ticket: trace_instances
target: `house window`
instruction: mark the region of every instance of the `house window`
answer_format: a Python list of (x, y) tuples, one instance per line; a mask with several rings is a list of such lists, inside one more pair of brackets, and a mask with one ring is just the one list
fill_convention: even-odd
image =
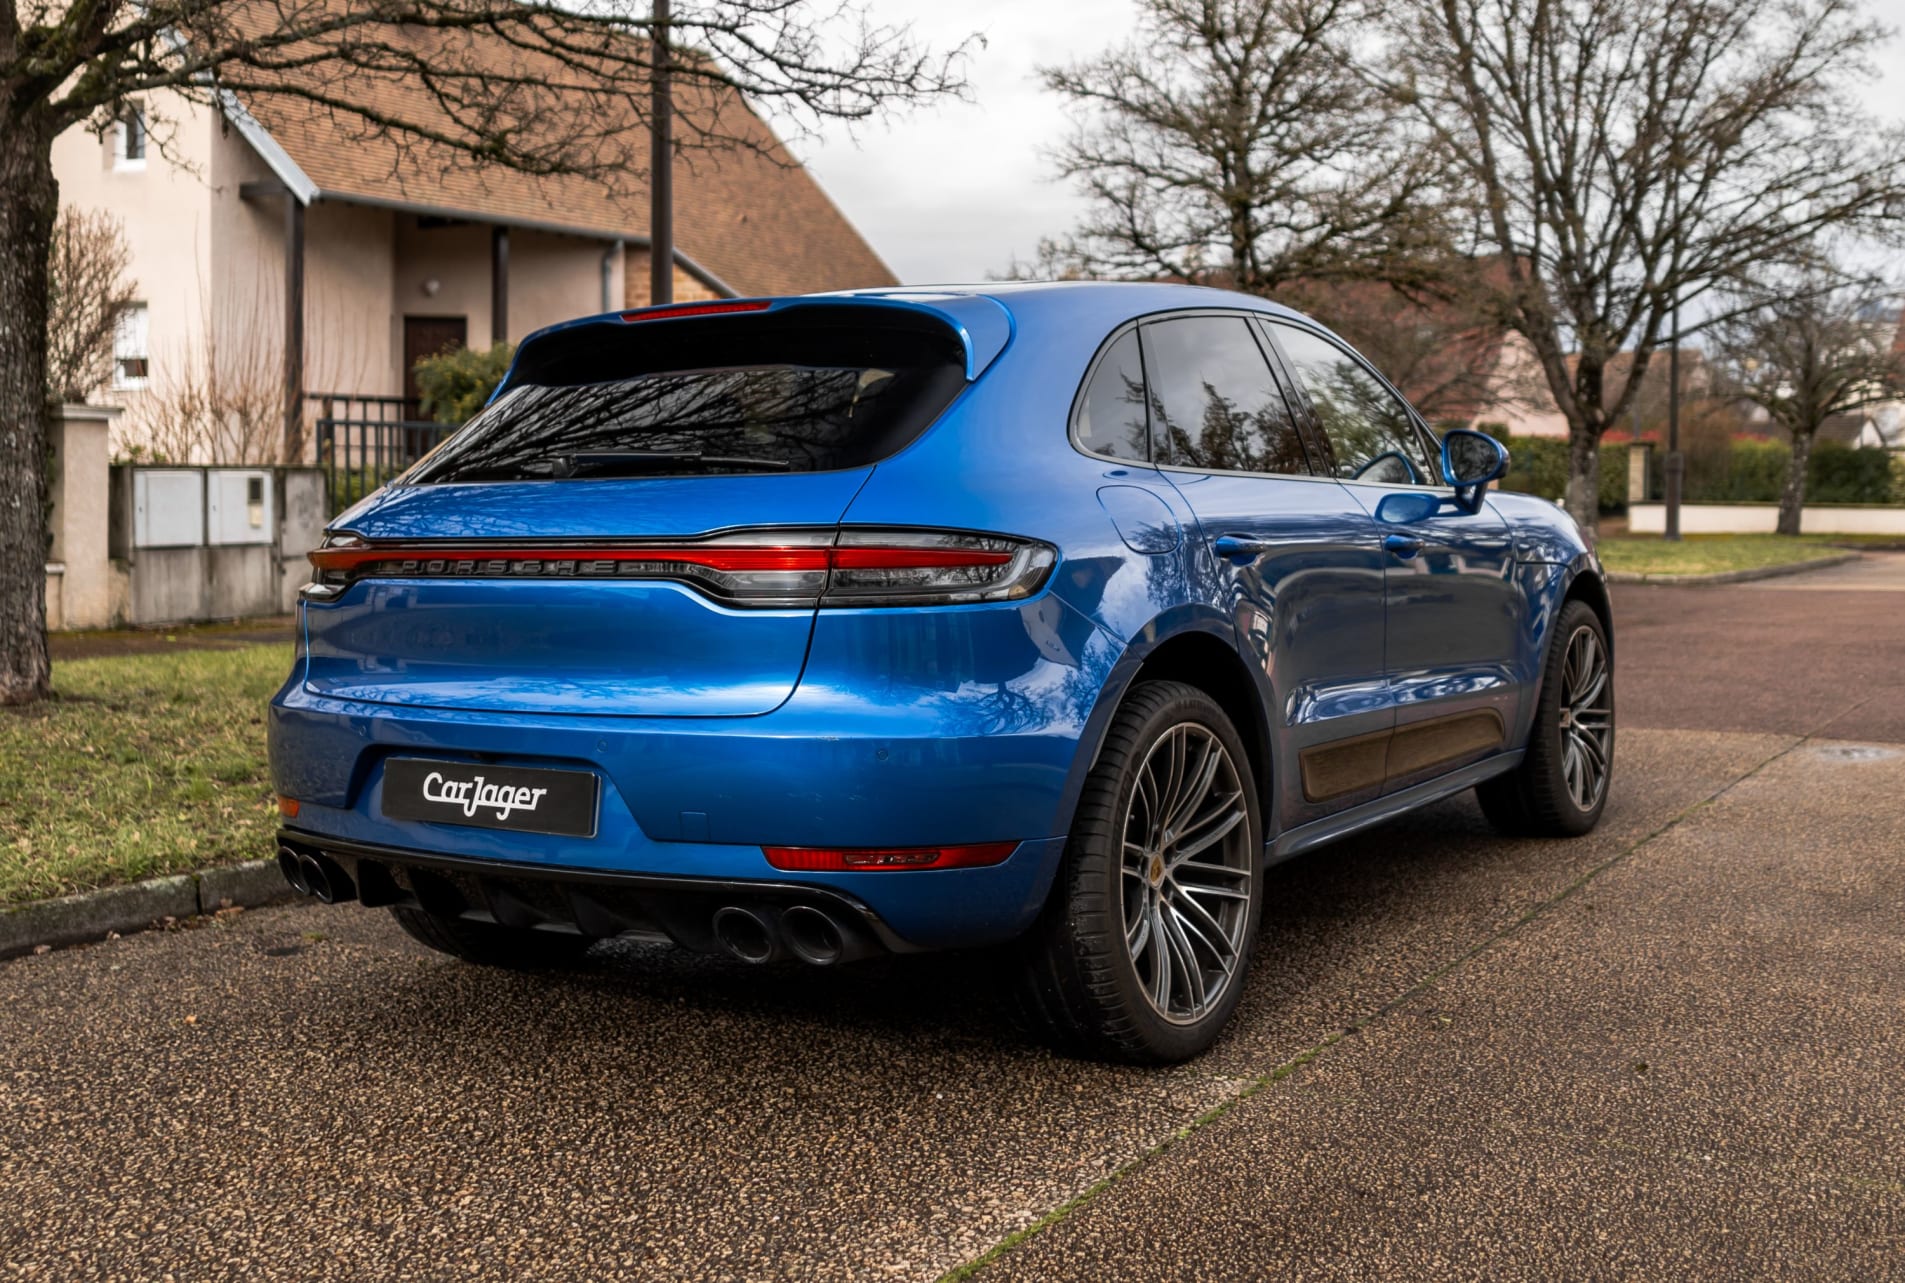
[(113, 385), (120, 389), (145, 388), (149, 375), (148, 336), (148, 309), (145, 303), (132, 303), (122, 312), (117, 323), (115, 335), (115, 359)]
[(114, 132), (114, 168), (133, 170), (145, 168), (148, 140), (147, 122), (140, 108), (129, 106), (124, 109)]

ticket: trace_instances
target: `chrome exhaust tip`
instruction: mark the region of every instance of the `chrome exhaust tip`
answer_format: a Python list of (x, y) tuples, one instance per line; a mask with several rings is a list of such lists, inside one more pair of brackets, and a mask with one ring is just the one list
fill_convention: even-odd
[(761, 914), (754, 910), (737, 906), (724, 906), (713, 914), (712, 927), (714, 938), (731, 956), (751, 964), (763, 964), (775, 959), (780, 954), (780, 942), (770, 922)]
[(349, 875), (336, 862), (321, 854), (305, 854), (299, 857), (299, 867), (310, 893), (326, 905), (355, 899), (356, 889)]
[(311, 895), (313, 890), (303, 868), (303, 857), (287, 846), (279, 846), (276, 857), (278, 866), (287, 883), (301, 895)]
[(799, 960), (814, 966), (830, 966), (842, 961), (847, 952), (847, 935), (832, 917), (820, 909), (805, 905), (796, 905), (784, 911), (781, 921), (782, 931), (789, 949)]

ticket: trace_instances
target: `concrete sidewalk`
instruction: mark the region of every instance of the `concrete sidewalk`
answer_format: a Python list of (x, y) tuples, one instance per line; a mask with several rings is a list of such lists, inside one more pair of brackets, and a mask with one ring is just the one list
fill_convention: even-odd
[(1785, 751), (1552, 907), (1148, 1163), (981, 1274), (986, 1278), (1470, 1278), (1542, 1280), (1645, 1277), (1875, 1280), (1905, 1276), (1905, 877), (1901, 878), (1905, 751), (1808, 742)]

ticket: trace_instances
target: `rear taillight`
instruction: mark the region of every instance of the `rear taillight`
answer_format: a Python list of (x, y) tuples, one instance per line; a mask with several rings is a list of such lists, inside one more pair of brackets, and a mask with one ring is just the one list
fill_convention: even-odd
[(947, 846), (892, 848), (852, 848), (762, 847), (767, 860), (774, 868), (785, 871), (884, 871), (989, 867), (1004, 862), (1018, 846), (1016, 841)]
[(317, 572), (303, 594), (312, 601), (329, 601), (358, 579), (474, 578), (499, 579), (667, 580), (684, 583), (726, 604), (745, 607), (854, 607), (943, 605), (1016, 600), (1038, 592), (1056, 560), (1056, 550), (1045, 543), (997, 535), (915, 530), (750, 530), (703, 540), (608, 543), (375, 544), (350, 533), (334, 534), (308, 556)]

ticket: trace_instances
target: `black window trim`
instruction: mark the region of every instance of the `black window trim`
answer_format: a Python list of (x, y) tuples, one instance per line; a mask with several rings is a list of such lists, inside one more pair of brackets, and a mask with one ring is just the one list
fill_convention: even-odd
[(1090, 388), (1102, 365), (1118, 342), (1127, 334), (1135, 334), (1142, 318), (1134, 318), (1122, 322), (1103, 339), (1090, 360), (1075, 392), (1068, 418), (1067, 429), (1068, 441), (1079, 454), (1092, 459), (1130, 467), (1158, 468), (1153, 458), (1154, 444), (1150, 421), (1149, 376), (1141, 339), (1138, 344), (1141, 378), (1145, 386), (1146, 442), (1146, 456), (1142, 461), (1098, 453), (1085, 445), (1080, 433), (1080, 427)]
[[(1324, 458), (1309, 435), (1307, 398), (1300, 409), (1291, 399), (1291, 385), (1279, 351), (1267, 343), (1257, 323), (1266, 319), (1266, 315), (1252, 310), (1203, 306), (1159, 311), (1128, 319), (1111, 331), (1096, 350), (1076, 391), (1068, 423), (1068, 442), (1084, 457), (1128, 467), (1142, 467), (1162, 473), (1329, 482), (1339, 478), (1317, 470)], [(1150, 358), (1141, 330), (1150, 323), (1215, 315), (1242, 319), (1258, 345), (1272, 379), (1293, 415), (1309, 473), (1292, 473), (1208, 468), (1157, 462), (1156, 437), (1151, 425)], [(1085, 447), (1079, 433), (1079, 423), (1087, 392), (1103, 361), (1118, 340), (1130, 332), (1139, 332), (1140, 365), (1145, 384), (1147, 458), (1141, 461), (1100, 454)]]
[[(1372, 481), (1349, 477), (1331, 477), (1343, 483), (1399, 490), (1437, 489), (1454, 492), (1439, 475), (1440, 445), (1420, 414), (1405, 395), (1353, 347), (1314, 324), (1281, 315), (1255, 314), (1263, 336), (1273, 347), (1279, 369), (1302, 402), (1303, 411), (1300, 417), (1306, 429), (1323, 442), (1327, 441), (1310, 395), (1294, 371), (1293, 364), (1276, 341), (1275, 327), (1281, 325), (1310, 334), (1343, 352), (1387, 389), (1403, 407), (1417, 438), (1418, 447), (1424, 450), (1430, 474), (1424, 481), (1405, 483)], [(1333, 450), (1323, 447), (1325, 458), (1333, 458)]]

